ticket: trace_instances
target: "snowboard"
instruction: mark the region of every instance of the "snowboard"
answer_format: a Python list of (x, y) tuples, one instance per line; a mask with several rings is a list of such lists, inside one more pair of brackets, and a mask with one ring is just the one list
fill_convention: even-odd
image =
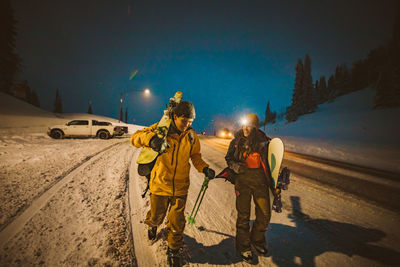
[[(284, 149), (284, 145), (281, 139), (279, 138), (274, 138), (269, 142), (268, 151), (268, 162), (272, 180), (272, 186), (276, 189), (278, 182), (279, 173), (281, 165), (283, 159)], [(271, 210), (272, 212), (272, 208), (274, 197), (270, 188), (270, 202)]]
[[(164, 111), (164, 113), (155, 130), (156, 134), (161, 138), (166, 138), (172, 119), (172, 112), (174, 107), (181, 101), (182, 97), (182, 92), (179, 91), (175, 93), (174, 97), (170, 98), (170, 102), (169, 103)], [(159, 154), (159, 152), (157, 152), (148, 147), (144, 147), (140, 153), (138, 157), (137, 162), (139, 164), (147, 164), (153, 162)]]

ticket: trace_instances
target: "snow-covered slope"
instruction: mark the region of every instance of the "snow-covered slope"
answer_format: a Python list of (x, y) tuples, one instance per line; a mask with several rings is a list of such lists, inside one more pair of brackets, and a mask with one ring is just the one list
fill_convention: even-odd
[(386, 145), (389, 144), (400, 146), (398, 139), (400, 132), (400, 108), (382, 109), (373, 109), (374, 91), (368, 88), (364, 90), (355, 92), (338, 98), (333, 102), (319, 105), (317, 112), (299, 117), (298, 121), (291, 123), (286, 123), (283, 119), (269, 127), (272, 132), (280, 135), (289, 136), (296, 136), (316, 139), (345, 142), (357, 142)]
[(114, 125), (127, 125), (130, 133), (143, 126), (138, 126), (131, 124), (127, 124), (123, 122), (120, 122), (116, 119), (108, 117), (91, 114), (79, 113), (67, 113), (59, 114), (48, 112), (4, 93), (0, 93), (0, 129), (13, 129), (14, 132), (21, 132), (21, 128), (24, 128), (24, 132), (46, 132), (47, 127), (57, 124), (62, 124), (75, 119), (92, 119), (112, 122)]
[(303, 153), (375, 168), (400, 172), (400, 108), (380, 109), (373, 109), (374, 93), (372, 89), (368, 88), (338, 98), (333, 102), (320, 105), (315, 113), (302, 116), (295, 122), (287, 123), (283, 118), (272, 125), (268, 125), (266, 131), (268, 135), (281, 137), (284, 141), (287, 150)]

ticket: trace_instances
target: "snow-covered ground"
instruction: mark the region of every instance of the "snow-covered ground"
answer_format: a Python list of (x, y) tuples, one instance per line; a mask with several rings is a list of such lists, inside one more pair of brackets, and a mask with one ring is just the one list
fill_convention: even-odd
[[(118, 120), (106, 117), (86, 114), (53, 114), (1, 93), (0, 98), (0, 234), (1, 251), (0, 256), (0, 266), (22, 266), (39, 265), (54, 266), (65, 265), (69, 266), (94, 265), (111, 266), (117, 264), (128, 265), (132, 262), (133, 249), (127, 219), (126, 200), (126, 171), (131, 159), (131, 150), (128, 144), (129, 135), (106, 140), (88, 138), (55, 140), (46, 135), (48, 126), (64, 123), (77, 118), (90, 118), (109, 121), (118, 124)], [(130, 133), (143, 126), (128, 125)]]
[[(145, 187), (144, 179), (137, 175), (135, 159), (140, 151), (129, 144), (129, 135), (107, 140), (91, 139), (73, 139), (53, 140), (45, 134), (49, 125), (88, 115), (84, 114), (65, 115), (61, 118), (6, 95), (0, 96), (0, 266), (28, 266), (33, 265), (56, 266), (105, 266), (136, 265), (135, 252), (139, 266), (165, 266), (166, 236), (165, 224), (161, 226), (157, 241), (151, 244), (147, 239), (143, 220), (149, 206), (148, 198), (142, 199), (139, 195)], [(259, 266), (335, 266), (339, 265), (366, 266), (395, 265), (399, 262), (400, 238), (398, 229), (399, 215), (395, 213), (362, 201), (340, 191), (314, 184), (293, 174), (291, 186), (283, 195), (284, 212), (280, 214), (274, 213), (267, 236), (270, 247), (270, 257), (258, 257)], [(393, 158), (386, 160), (398, 173), (399, 158), (398, 143), (389, 133), (384, 142), (376, 142), (370, 149), (370, 134), (368, 138), (359, 138), (355, 135), (346, 134), (347, 139), (333, 138), (321, 133), (341, 129), (326, 122), (333, 119), (321, 117), (323, 113), (336, 115), (329, 107), (339, 107), (346, 96), (321, 108), (321, 112), (301, 117), (298, 122), (286, 125), (282, 122), (270, 127), (270, 135), (284, 136), (286, 147), (294, 151), (310, 153), (340, 160), (353, 161), (357, 164), (378, 167), (383, 166), (368, 165), (366, 159), (378, 161), (392, 152)], [(227, 265), (248, 266), (239, 260), (234, 251), (235, 220), (236, 214), (233, 186), (222, 180), (213, 180), (210, 185), (194, 226), (187, 225), (185, 231), (185, 255), (189, 266)], [(204, 158), (217, 172), (225, 166), (223, 151), (204, 143), (201, 150)], [(203, 175), (191, 168), (191, 184), (185, 213), (189, 215), (202, 183)], [(311, 130), (300, 132), (302, 126), (317, 125), (318, 117), (329, 129), (318, 132)], [(397, 120), (398, 109), (392, 109), (387, 117), (388, 122)], [(349, 115), (342, 115), (342, 125), (353, 126)], [(398, 135), (398, 127), (386, 128), (389, 124), (384, 123), (381, 127)], [(360, 106), (359, 111), (384, 113), (388, 111), (369, 111)], [(357, 161), (351, 149), (357, 153), (361, 159)], [(131, 131), (142, 127), (131, 125)], [(368, 90), (353, 94), (368, 94)]]

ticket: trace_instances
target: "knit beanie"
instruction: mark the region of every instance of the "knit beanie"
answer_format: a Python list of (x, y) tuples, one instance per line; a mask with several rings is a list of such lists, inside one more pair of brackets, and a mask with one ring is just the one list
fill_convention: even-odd
[(181, 101), (174, 109), (174, 114), (178, 116), (179, 117), (183, 117), (193, 119), (195, 118), (195, 111), (194, 106), (191, 102), (187, 101)]

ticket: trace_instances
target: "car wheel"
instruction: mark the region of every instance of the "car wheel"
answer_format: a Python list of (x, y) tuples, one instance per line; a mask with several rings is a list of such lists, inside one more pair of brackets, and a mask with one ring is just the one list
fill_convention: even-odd
[(51, 133), (51, 137), (55, 139), (62, 139), (64, 135), (62, 131), (60, 130), (52, 130)]
[(101, 139), (108, 139), (109, 137), (109, 133), (105, 131), (101, 131), (98, 133), (98, 137)]

